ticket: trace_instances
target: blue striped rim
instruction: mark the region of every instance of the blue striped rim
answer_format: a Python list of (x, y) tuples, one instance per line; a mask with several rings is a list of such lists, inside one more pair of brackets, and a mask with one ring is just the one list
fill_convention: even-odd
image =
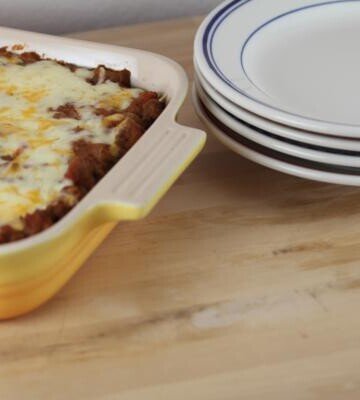
[(344, 166), (312, 161), (296, 156), (294, 156), (277, 151), (253, 141), (233, 131), (221, 122), (212, 114), (207, 110), (205, 105), (204, 105), (199, 98), (199, 102), (204, 113), (207, 117), (222, 133), (224, 135), (230, 138), (248, 148), (256, 152), (269, 157), (275, 159), (297, 166), (314, 169), (327, 172), (334, 173), (356, 176), (359, 176), (360, 168), (356, 167)]
[[(296, 116), (304, 119), (304, 115), (286, 111), (280, 108), (275, 107), (250, 95), (234, 84), (223, 72), (216, 61), (214, 55), (213, 43), (216, 32), (222, 24), (232, 13), (253, 0), (233, 0), (218, 11), (211, 19), (205, 28), (202, 40), (202, 48), (204, 56), (208, 65), (213, 72), (228, 86), (245, 97), (257, 103), (275, 110)], [(240, 63), (244, 74), (250, 82), (252, 82), (245, 70), (243, 60), (244, 51), (247, 45), (253, 36), (265, 27), (275, 21), (279, 19), (304, 10), (339, 3), (344, 3), (359, 2), (360, 0), (334, 0), (313, 4), (294, 9), (279, 15), (267, 21), (257, 28), (248, 36), (241, 49), (240, 56)], [(315, 121), (327, 123), (329, 121), (319, 120), (321, 119), (307, 118)], [(353, 124), (340, 123), (341, 125), (348, 126), (353, 126)]]

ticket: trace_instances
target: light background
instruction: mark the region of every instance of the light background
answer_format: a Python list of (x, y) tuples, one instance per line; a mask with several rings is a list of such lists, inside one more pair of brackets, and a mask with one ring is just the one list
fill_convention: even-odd
[(177, 17), (204, 14), (221, 1), (218, 0), (93, 0), (0, 0), (0, 25), (5, 26), (51, 33), (61, 33), (101, 28), (111, 26), (135, 23)]

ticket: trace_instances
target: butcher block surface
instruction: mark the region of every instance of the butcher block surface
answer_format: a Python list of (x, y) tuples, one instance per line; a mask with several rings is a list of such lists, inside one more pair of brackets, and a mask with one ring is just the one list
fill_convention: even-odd
[[(360, 320), (358, 308), (360, 301), (360, 189), (311, 182), (272, 171), (248, 161), (231, 152), (210, 136), (204, 151), (166, 196), (150, 217), (140, 222), (120, 224), (65, 288), (49, 303), (27, 317), (0, 323), (0, 399), (75, 400), (205, 400), (360, 399)], [(192, 78), (192, 42), (201, 18), (193, 18), (74, 34), (78, 38), (145, 49), (166, 55), (181, 63)], [(202, 128), (188, 99), (179, 116), (180, 123)]]

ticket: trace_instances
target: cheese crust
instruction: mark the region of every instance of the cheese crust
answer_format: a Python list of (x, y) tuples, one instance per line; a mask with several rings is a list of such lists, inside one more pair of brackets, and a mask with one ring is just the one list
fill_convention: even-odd
[(35, 53), (18, 54), (2, 48), (0, 52), (0, 243), (22, 239), (46, 229), (67, 213), (135, 143), (163, 110), (164, 104), (156, 93), (130, 87), (130, 74), (128, 70), (115, 71), (102, 66), (91, 69), (41, 57)]

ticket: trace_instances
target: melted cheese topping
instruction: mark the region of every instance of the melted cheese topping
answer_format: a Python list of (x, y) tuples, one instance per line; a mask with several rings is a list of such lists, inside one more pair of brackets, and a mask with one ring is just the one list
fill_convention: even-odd
[[(0, 226), (8, 224), (21, 230), (21, 217), (33, 212), (37, 209), (44, 209), (52, 203), (60, 198), (62, 190), (72, 183), (65, 176), (72, 153), (72, 142), (82, 139), (96, 143), (115, 144), (116, 128), (108, 128), (103, 117), (94, 114), (94, 108), (98, 107), (115, 108), (119, 110), (125, 109), (140, 93), (140, 89), (126, 89), (108, 80), (94, 86), (85, 81), (92, 76), (92, 72), (84, 68), (79, 68), (74, 72), (54, 61), (40, 61), (24, 66), (19, 64), (16, 58), (0, 57)], [(82, 119), (78, 120), (68, 118), (54, 119), (54, 109), (68, 103), (73, 104)]]

